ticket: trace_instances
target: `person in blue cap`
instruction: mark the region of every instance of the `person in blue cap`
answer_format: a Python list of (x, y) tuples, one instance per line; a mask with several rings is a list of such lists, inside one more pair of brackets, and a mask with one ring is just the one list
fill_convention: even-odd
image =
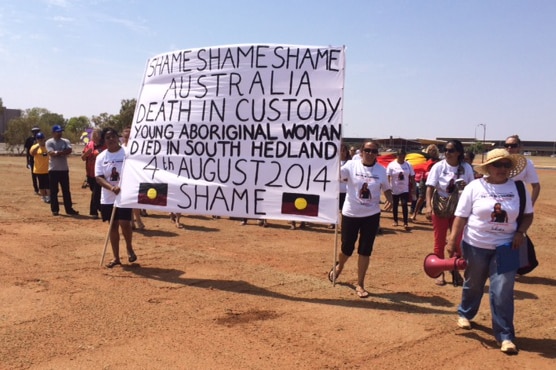
[(52, 138), (46, 141), (46, 146), (49, 157), (49, 176), (51, 199), (50, 203), (52, 214), (57, 217), (59, 213), (58, 188), (60, 187), (62, 191), (64, 206), (66, 214), (71, 215), (78, 215), (79, 213), (73, 209), (70, 189), (69, 170), (67, 157), (72, 154), (72, 149), (70, 141), (62, 137), (63, 129), (59, 124), (52, 127)]

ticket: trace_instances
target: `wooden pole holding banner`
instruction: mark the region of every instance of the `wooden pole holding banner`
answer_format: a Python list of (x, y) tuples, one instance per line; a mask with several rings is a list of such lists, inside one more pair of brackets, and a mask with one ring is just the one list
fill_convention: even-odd
[(338, 223), (336, 223), (335, 226), (335, 233), (334, 252), (333, 265), (332, 270), (333, 272), (332, 277), (333, 275), (332, 282), (333, 286), (335, 286), (336, 280), (336, 268), (337, 262), (338, 238)]
[(116, 207), (114, 204), (113, 207), (111, 214), (108, 232), (105, 239), (104, 249), (103, 250), (100, 262), (100, 267), (102, 267), (106, 251), (110, 236), (111, 229), (114, 221), (116, 209)]

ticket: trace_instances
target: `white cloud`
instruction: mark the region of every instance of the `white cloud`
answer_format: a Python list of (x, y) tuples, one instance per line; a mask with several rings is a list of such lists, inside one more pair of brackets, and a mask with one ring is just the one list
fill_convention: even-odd
[(50, 6), (60, 7), (65, 8), (69, 6), (70, 5), (70, 1), (68, 0), (44, 0), (47, 5)]
[(148, 28), (138, 23), (128, 19), (105, 16), (104, 21), (112, 23), (121, 25), (135, 32), (143, 32), (148, 30)]
[(66, 23), (71, 23), (75, 22), (75, 19), (70, 17), (58, 16), (56, 16), (52, 18), (55, 22)]

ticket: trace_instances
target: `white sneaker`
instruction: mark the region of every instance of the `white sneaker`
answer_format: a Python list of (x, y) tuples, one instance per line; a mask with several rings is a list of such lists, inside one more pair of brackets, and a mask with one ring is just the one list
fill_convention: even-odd
[(501, 346), (501, 351), (507, 354), (516, 354), (518, 351), (516, 345), (510, 340), (503, 340)]
[(459, 327), (463, 329), (467, 329), (467, 330), (471, 329), (471, 324), (469, 320), (465, 318), (460, 316), (457, 321), (458, 328)]

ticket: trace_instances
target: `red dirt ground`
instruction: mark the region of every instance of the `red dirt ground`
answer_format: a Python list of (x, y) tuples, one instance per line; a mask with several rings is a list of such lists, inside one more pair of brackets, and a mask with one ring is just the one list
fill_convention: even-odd
[[(383, 213), (384, 234), (377, 239), (367, 280), (371, 296), (364, 300), (356, 297), (352, 285), (356, 280), (355, 259), (350, 260), (334, 288), (325, 277), (333, 262), (336, 233), (319, 224), (293, 232), (284, 221), (271, 221), (268, 228), (257, 227), (254, 221), (243, 227), (235, 220), (195, 216), (183, 216), (184, 229), (177, 229), (163, 212), (152, 212), (144, 220), (147, 230), (133, 234), (138, 263), (110, 269), (99, 267), (108, 225), (84, 216), (51, 216), (50, 209), (33, 194), (23, 157), (0, 157), (3, 191), (0, 195), (0, 319), (0, 369), (417, 369), (554, 369), (556, 361), (556, 259), (554, 247), (556, 236), (556, 189), (549, 185), (556, 180), (556, 170), (539, 170), (543, 187), (531, 233), (542, 265), (529, 276), (519, 278), (515, 288), (517, 344), (521, 350), (518, 356), (502, 355), (492, 336), (487, 294), (471, 331), (456, 328), (456, 309), (462, 289), (450, 286), (437, 287), (423, 271), (423, 259), (432, 249), (431, 225), (421, 216), (410, 232), (391, 227), (391, 213)], [(90, 192), (80, 187), (84, 177), (84, 165), (77, 156), (70, 159), (72, 191), (76, 209), (86, 216)], [(112, 257), (108, 247), (105, 263)]]

